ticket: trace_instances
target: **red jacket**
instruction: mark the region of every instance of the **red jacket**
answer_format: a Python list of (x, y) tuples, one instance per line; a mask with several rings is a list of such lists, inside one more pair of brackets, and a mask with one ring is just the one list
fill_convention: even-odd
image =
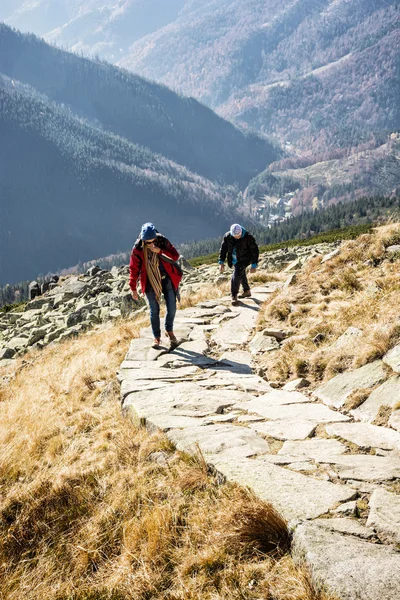
[[(133, 247), (130, 259), (130, 278), (129, 283), (132, 291), (136, 291), (137, 282), (140, 275), (140, 279), (142, 292), (144, 294), (146, 290), (147, 280), (147, 275), (144, 262), (143, 241), (138, 239)], [(154, 244), (162, 250), (159, 256), (162, 261), (162, 254), (174, 260), (179, 259), (179, 254), (173, 245), (169, 241), (169, 240), (160, 234), (158, 234)], [(182, 276), (172, 264), (164, 260), (163, 263), (165, 270), (169, 276), (175, 289), (178, 289)]]

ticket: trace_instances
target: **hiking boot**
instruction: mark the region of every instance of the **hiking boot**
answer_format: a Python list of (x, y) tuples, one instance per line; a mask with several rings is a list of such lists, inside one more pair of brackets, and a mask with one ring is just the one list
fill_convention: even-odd
[(237, 296), (232, 296), (232, 298), (231, 302), (232, 306), (238, 306), (239, 304)]
[(176, 337), (173, 332), (166, 332), (166, 334), (170, 341), (170, 351), (173, 351), (177, 346), (178, 348), (179, 343)]
[(157, 350), (160, 349), (161, 339), (159, 338), (154, 338), (154, 339), (153, 343), (152, 348)]
[(243, 291), (243, 292), (240, 296), (239, 294), (239, 298), (250, 298), (251, 296), (251, 291), (249, 290), (245, 290), (247, 291)]

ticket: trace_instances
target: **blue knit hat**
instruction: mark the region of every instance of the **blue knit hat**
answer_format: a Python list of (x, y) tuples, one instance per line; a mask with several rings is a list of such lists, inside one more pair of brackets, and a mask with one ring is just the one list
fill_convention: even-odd
[(157, 231), (153, 223), (149, 222), (142, 225), (140, 237), (141, 237), (141, 240), (146, 241), (154, 239), (157, 235)]

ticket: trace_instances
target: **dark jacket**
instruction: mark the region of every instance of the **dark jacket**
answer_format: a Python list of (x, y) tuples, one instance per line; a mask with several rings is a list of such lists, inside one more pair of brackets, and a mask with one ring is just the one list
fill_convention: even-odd
[(259, 249), (254, 237), (246, 231), (241, 238), (237, 239), (227, 232), (224, 237), (221, 245), (219, 259), (219, 263), (224, 264), (226, 257), (230, 268), (235, 262), (233, 258), (233, 251), (236, 250), (236, 262), (246, 266), (251, 265), (257, 266), (259, 255)]
[[(138, 238), (132, 250), (130, 260), (130, 278), (129, 283), (132, 291), (136, 291), (137, 281), (140, 275), (142, 293), (145, 294), (147, 281), (147, 274), (144, 262), (143, 242)], [(161, 249), (161, 253), (158, 255), (163, 266), (170, 278), (175, 289), (177, 290), (182, 277), (181, 272), (172, 264), (162, 259), (163, 254), (175, 261), (179, 258), (179, 254), (173, 245), (169, 241), (169, 240), (160, 234), (158, 234), (154, 244)]]

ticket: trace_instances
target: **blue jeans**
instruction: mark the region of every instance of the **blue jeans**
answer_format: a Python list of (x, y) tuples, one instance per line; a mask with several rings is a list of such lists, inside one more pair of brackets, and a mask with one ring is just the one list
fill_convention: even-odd
[(238, 294), (241, 283), (243, 287), (243, 291), (247, 291), (251, 289), (248, 282), (246, 272), (246, 268), (250, 265), (241, 263), (237, 263), (234, 265), (234, 269), (231, 280), (231, 293), (232, 297), (236, 297)]
[[(172, 332), (176, 310), (176, 293), (171, 280), (167, 275), (162, 281), (162, 290), (165, 300), (167, 310), (165, 320), (165, 330), (168, 332)], [(160, 314), (160, 306), (156, 299), (155, 293), (150, 285), (146, 291), (146, 295), (150, 309), (150, 320), (154, 338), (161, 339)]]

